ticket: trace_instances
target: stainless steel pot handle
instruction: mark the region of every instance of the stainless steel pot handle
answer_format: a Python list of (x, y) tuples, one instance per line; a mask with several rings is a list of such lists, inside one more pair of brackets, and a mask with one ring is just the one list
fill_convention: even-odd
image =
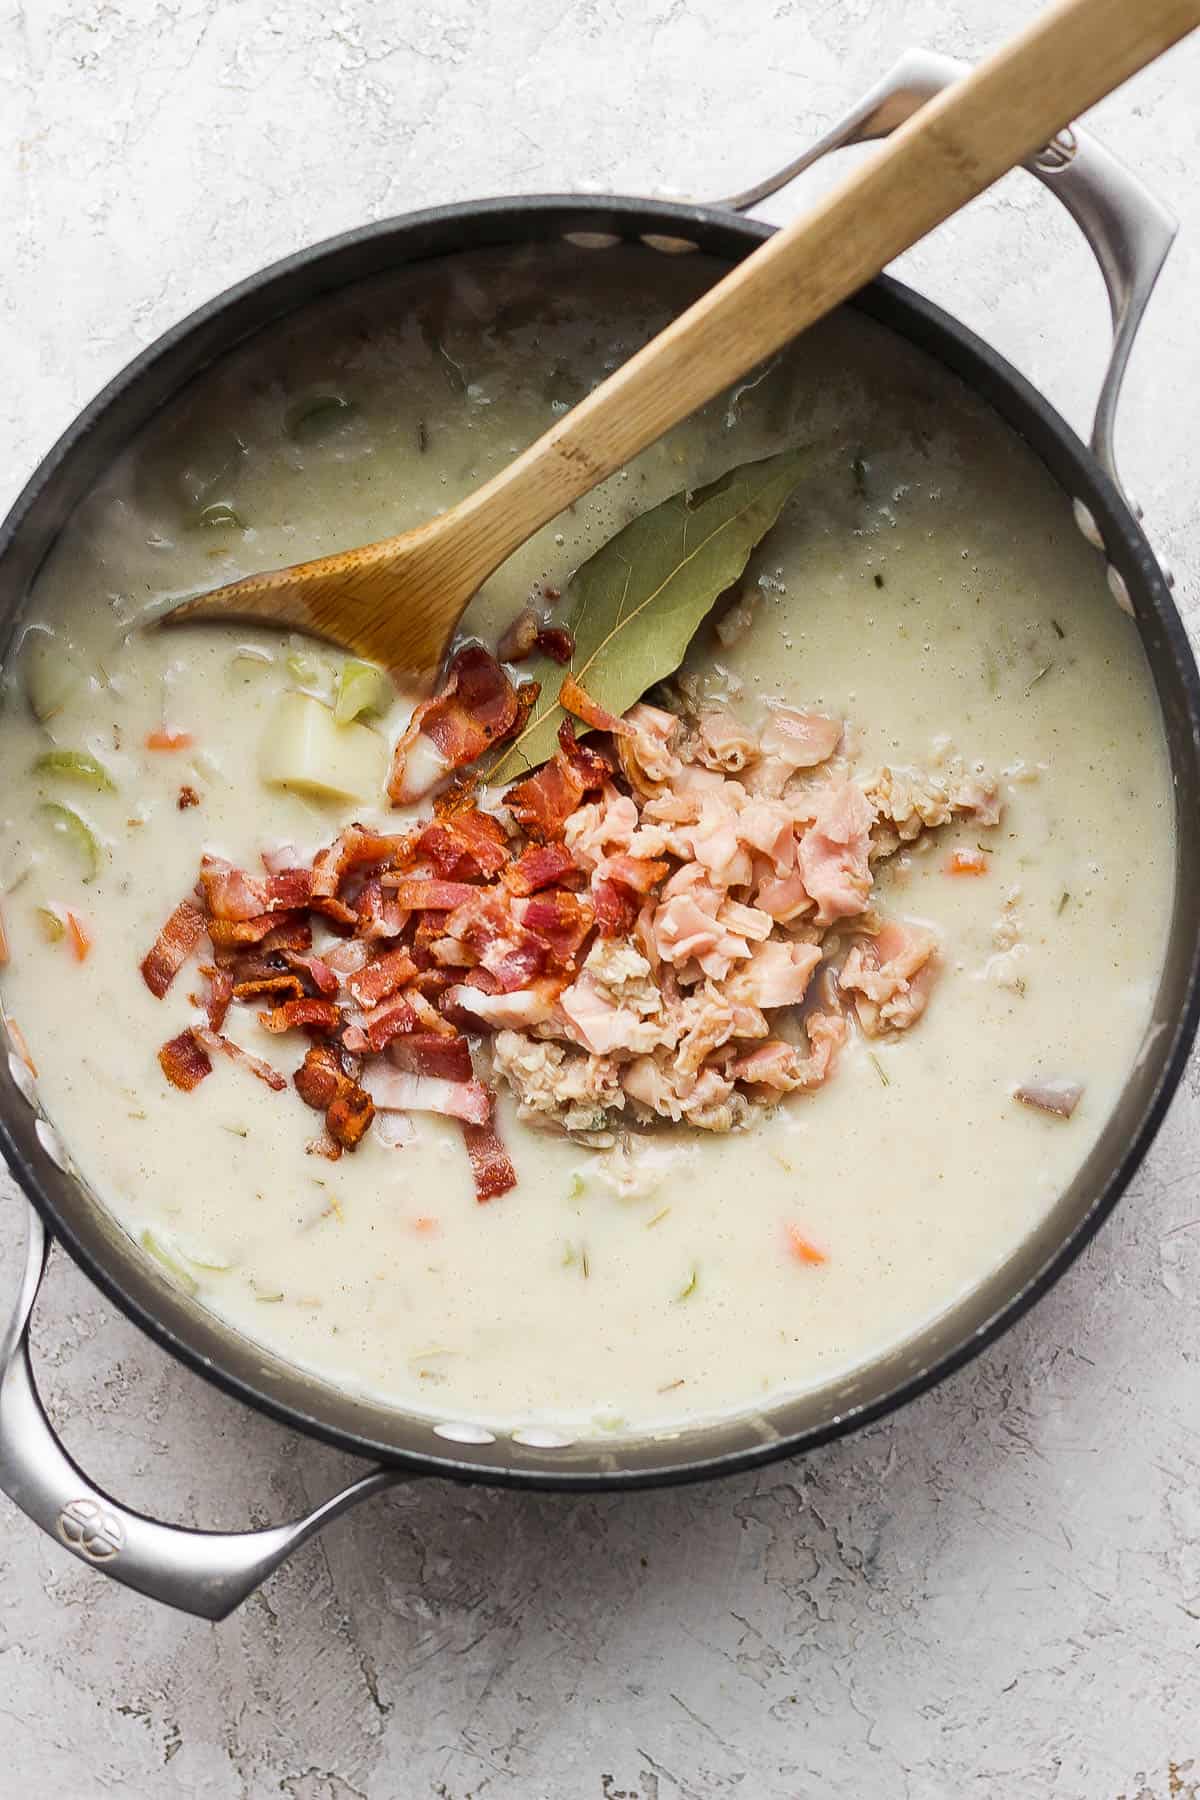
[(39, 1214), (30, 1206), (25, 1264), (19, 1298), (0, 1345), (0, 1486), (31, 1519), (81, 1561), (156, 1600), (213, 1621), (227, 1616), (295, 1549), (350, 1506), (401, 1479), (412, 1478), (410, 1472), (377, 1467), (300, 1519), (281, 1526), (242, 1532), (209, 1532), (161, 1523), (125, 1507), (90, 1482), (66, 1452), (50, 1424), (33, 1379), (28, 1338), (30, 1319), (51, 1246)]
[[(1110, 302), (1113, 332), (1111, 353), (1095, 410), (1090, 442), (1094, 455), (1136, 513), (1119, 480), (1114, 451), (1115, 412), (1129, 355), (1152, 290), (1178, 229), (1177, 221), (1117, 159), (1085, 132), (1069, 127), (1023, 165), (1061, 201), (1082, 231), (1100, 267)], [(888, 74), (811, 148), (768, 179), (719, 203), (740, 212), (755, 206), (835, 149), (888, 136), (927, 101), (965, 73), (969, 65), (932, 52), (912, 50), (903, 54)], [(1082, 530), (1102, 548), (1091, 515), (1078, 518)]]

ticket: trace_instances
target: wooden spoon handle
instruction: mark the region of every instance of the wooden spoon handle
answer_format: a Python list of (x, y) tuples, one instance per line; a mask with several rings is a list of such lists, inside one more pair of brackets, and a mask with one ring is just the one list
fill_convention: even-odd
[(1200, 0), (1064, 0), (920, 110), (800, 219), (774, 235), (502, 471), (454, 509), (455, 529), (449, 533), (458, 588), (468, 566), (475, 587), (536, 530), (650, 443), (849, 296), (905, 249), (1053, 137), (1058, 130), (1200, 23)]

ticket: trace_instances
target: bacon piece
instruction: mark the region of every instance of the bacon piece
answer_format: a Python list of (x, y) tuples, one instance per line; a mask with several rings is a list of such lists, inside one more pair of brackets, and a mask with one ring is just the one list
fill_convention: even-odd
[(568, 666), (575, 652), (575, 638), (570, 628), (562, 626), (546, 626), (538, 631), (536, 641), (538, 650), (560, 666)]
[(337, 1029), (343, 1020), (340, 1011), (330, 1000), (303, 996), (291, 999), (267, 1012), (260, 1012), (257, 1017), (266, 1030), (276, 1034), (295, 1029), (313, 1029), (323, 1032), (331, 1032)]
[(472, 806), (460, 810), (447, 817), (433, 819), (421, 831), (414, 844), (414, 854), (432, 863), (438, 875), (449, 880), (463, 881), (497, 875), (511, 859), (506, 838), (498, 820)]
[(559, 705), (593, 729), (618, 735), (631, 735), (631, 727), (591, 697), (575, 678), (573, 674), (568, 674), (562, 682), (559, 693)]
[(371, 951), (368, 943), (360, 940), (352, 940), (335, 945), (327, 951), (323, 960), (340, 978), (355, 973), (370, 960)]
[(242, 1002), (260, 996), (269, 996), (281, 1002), (285, 999), (301, 999), (304, 995), (304, 986), (296, 973), (269, 973), (255, 976), (235, 982), (232, 988), (232, 997)]
[(230, 920), (213, 917), (208, 920), (207, 929), (215, 949), (232, 950), (242, 945), (263, 944), (268, 937), (278, 931), (302, 930), (306, 943), (311, 941), (310, 927), (298, 916), (267, 914), (248, 919)]
[(202, 859), (200, 877), (208, 911), (212, 917), (232, 921), (251, 920), (265, 913), (294, 910), (307, 904), (312, 886), (312, 872), (303, 868), (288, 868), (261, 878), (252, 876), (224, 860), (205, 853)]
[(466, 883), (407, 877), (383, 878), (386, 883), (394, 888), (397, 905), (411, 911), (453, 911), (474, 898), (480, 890)]
[[(418, 799), (444, 775), (476, 760), (484, 751), (506, 739), (517, 725), (519, 711), (516, 690), (495, 658), (480, 645), (470, 645), (460, 650), (451, 663), (447, 683), (437, 695), (417, 706), (409, 726), (396, 745), (388, 787), (389, 797), (402, 806)], [(417, 743), (425, 739), (424, 754)]]
[(497, 645), (498, 661), (515, 664), (528, 658), (538, 644), (539, 628), (538, 614), (532, 608), (527, 606), (515, 616), (506, 628)]
[(209, 1028), (215, 1032), (219, 1032), (225, 1020), (233, 995), (234, 986), (232, 976), (227, 970), (206, 964), (200, 971), (208, 983), (208, 992), (203, 1004)]
[(316, 896), (309, 903), (311, 910), (319, 913), (341, 932), (349, 933), (359, 929), (362, 923), (358, 910), (335, 896)]
[(513, 1188), (517, 1181), (515, 1169), (493, 1124), (476, 1125), (464, 1122), (462, 1126), (463, 1137), (471, 1163), (477, 1202), (483, 1204)]
[(247, 1051), (227, 1037), (204, 1027), (192, 1026), (190, 1032), (198, 1047), (207, 1052), (210, 1057), (220, 1052), (246, 1068), (275, 1091), (281, 1091), (287, 1087), (286, 1079), (268, 1063)]
[(197, 908), (185, 900), (176, 907), (160, 931), (151, 950), (140, 964), (142, 976), (151, 992), (162, 999), (182, 965), (197, 945), (205, 929), (204, 917)]
[(436, 1077), (455, 1082), (470, 1082), (473, 1074), (470, 1048), (466, 1038), (459, 1035), (446, 1036), (434, 1031), (413, 1033), (393, 1039), (387, 1050), (388, 1059), (400, 1070), (414, 1074)]
[(660, 883), (669, 872), (670, 865), (666, 861), (641, 858), (622, 853), (605, 856), (597, 866), (596, 875), (601, 879), (612, 879), (643, 896)]
[(601, 790), (612, 773), (610, 763), (597, 752), (578, 743), (571, 721), (563, 720), (558, 733), (558, 748), (553, 759), (534, 775), (527, 777), (507, 791), (504, 799), (517, 820), (536, 841), (543, 843), (560, 836), (565, 822), (587, 793)]
[(312, 930), (308, 921), (301, 913), (281, 915), (283, 922), (277, 922), (261, 940), (260, 951), (265, 956), (296, 951), (305, 951), (311, 948)]
[(541, 692), (541, 683), (535, 680), (525, 680), (516, 689), (516, 717), (507, 735), (508, 739), (519, 737), (524, 731)]
[[(408, 921), (408, 913), (390, 893), (385, 893), (381, 877), (372, 874), (364, 883), (354, 908), (355, 928), (358, 936), (374, 940), (399, 936)], [(341, 902), (327, 901), (326, 906), (341, 906)]]
[(349, 1151), (355, 1150), (375, 1117), (375, 1106), (370, 1096), (361, 1086), (347, 1081), (346, 1085), (330, 1104), (326, 1112), (326, 1127), (334, 1143)]
[(580, 872), (571, 851), (563, 844), (556, 843), (545, 845), (532, 845), (525, 849), (519, 859), (504, 870), (502, 880), (511, 893), (523, 897), (528, 896), (543, 888), (557, 885), (563, 878)]
[(168, 1083), (183, 1091), (190, 1091), (212, 1071), (212, 1063), (204, 1048), (196, 1043), (191, 1030), (186, 1030), (164, 1044), (158, 1052), (158, 1060)]
[(286, 950), (283, 959), (291, 969), (306, 976), (323, 997), (329, 998), (337, 993), (340, 986), (338, 976), (328, 962), (315, 954)]
[(565, 889), (554, 888), (527, 899), (512, 901), (512, 913), (524, 932), (530, 933), (547, 946), (553, 960), (565, 968), (594, 926), (594, 910), (590, 899)]
[[(443, 932), (446, 937), (468, 947), (479, 955), (499, 941), (505, 949), (511, 948), (516, 934), (506, 905), (507, 897), (502, 890), (468, 889), (470, 898), (448, 915), (443, 924)], [(459, 961), (471, 960), (462, 956)]]
[(510, 993), (524, 988), (545, 969), (549, 953), (545, 944), (532, 937), (515, 948), (485, 958), (482, 972), (492, 974), (499, 993)]
[(339, 836), (332, 845), (318, 853), (313, 862), (311, 892), (313, 901), (335, 897), (342, 881), (351, 869), (371, 864), (392, 864), (408, 852), (410, 841), (408, 834), (379, 834), (357, 823), (351, 823)]
[(476, 1125), (485, 1125), (491, 1116), (492, 1094), (475, 1079), (464, 1082), (414, 1074), (376, 1064), (364, 1071), (363, 1084), (380, 1110), (429, 1111), (461, 1119)]
[(639, 914), (638, 896), (618, 881), (601, 879), (592, 883), (592, 899), (595, 923), (602, 937), (628, 936), (632, 931)]
[(5, 926), (2, 912), (0, 912), (0, 967), (7, 965), (10, 959), (10, 945)]
[(312, 1108), (324, 1112), (336, 1097), (347, 1078), (341, 1069), (336, 1052), (329, 1043), (317, 1043), (308, 1050), (301, 1066), (294, 1072), (293, 1082), (302, 1100)]
[[(365, 1016), (360, 1026), (348, 1028), (343, 1041), (348, 1049), (378, 1054), (396, 1037), (413, 1030), (417, 1022), (416, 1015), (408, 1002), (401, 997), (395, 997), (384, 1002)], [(358, 1046), (357, 1037), (351, 1042), (352, 1034), (361, 1033), (365, 1040), (365, 1045)]]
[(355, 1002), (365, 1009), (375, 1006), (405, 984), (417, 973), (416, 966), (405, 949), (396, 949), (370, 962), (359, 972), (350, 976), (346, 985)]
[[(404, 996), (412, 1007), (418, 1024), (422, 1031), (452, 1038), (458, 1035), (457, 1028), (443, 1017), (432, 1004), (423, 987), (414, 982), (405, 988)], [(454, 979), (448, 972), (436, 971), (436, 979), (441, 985), (435, 989), (435, 993), (444, 991)], [(417, 981), (427, 983), (429, 978), (424, 974), (417, 977)]]

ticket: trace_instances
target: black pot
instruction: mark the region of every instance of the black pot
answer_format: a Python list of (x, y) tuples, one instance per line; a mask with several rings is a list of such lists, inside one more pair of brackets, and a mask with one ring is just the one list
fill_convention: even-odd
[[(32, 1203), (29, 1257), (20, 1305), (7, 1337), (0, 1386), (0, 1484), (26, 1512), (79, 1556), (154, 1597), (213, 1618), (225, 1615), (296, 1545), (346, 1505), (387, 1483), (420, 1474), (514, 1486), (583, 1490), (677, 1482), (734, 1471), (806, 1449), (903, 1404), (988, 1344), (1060, 1276), (1117, 1201), (1149, 1146), (1182, 1073), (1197, 1023), (1200, 920), (1200, 681), (1167, 581), (1116, 482), (1110, 454), (1113, 407), (1132, 335), (1174, 229), (1141, 188), (1096, 145), (1067, 132), (1029, 166), (1063, 199), (1093, 241), (1114, 301), (1115, 350), (1090, 451), (1025, 380), (959, 323), (895, 282), (880, 278), (850, 303), (969, 383), (1035, 451), (1107, 563), (1111, 589), (1136, 615), (1162, 708), (1175, 782), (1178, 855), (1174, 914), (1152, 1031), (1116, 1109), (1070, 1189), (1004, 1266), (913, 1340), (850, 1376), (795, 1400), (668, 1439), (602, 1446), (520, 1442), (452, 1421), (439, 1425), (339, 1391), (239, 1336), (168, 1283), (71, 1174), (53, 1130), (39, 1114), (35, 1086), (15, 1055), (0, 1063), (0, 1147)], [(269, 1531), (218, 1535), (182, 1531), (142, 1518), (100, 1493), (63, 1453), (42, 1411), (28, 1366), (27, 1328), (51, 1232), (114, 1303), (188, 1366), (274, 1418), (382, 1465), (305, 1520)], [(0, 532), (0, 632), (10, 639), (29, 588), (66, 518), (133, 435), (196, 374), (242, 339), (323, 294), (414, 261), (490, 246), (599, 234), (645, 243), (648, 257), (678, 239), (733, 264), (769, 234), (731, 209), (611, 198), (547, 197), (442, 208), (359, 230), (285, 260), (206, 305), (139, 357), (82, 413), (37, 470)], [(940, 59), (911, 56), (813, 154), (742, 201), (758, 199), (831, 145), (885, 133), (957, 70)]]

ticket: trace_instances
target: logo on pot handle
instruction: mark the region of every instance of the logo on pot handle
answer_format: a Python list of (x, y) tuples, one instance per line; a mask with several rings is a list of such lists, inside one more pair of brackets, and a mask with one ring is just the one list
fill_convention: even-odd
[(1067, 126), (1039, 151), (1033, 159), (1035, 167), (1046, 172), (1056, 172), (1068, 166), (1076, 157), (1079, 147), (1077, 138), (1072, 128)]
[(79, 1498), (66, 1504), (58, 1514), (57, 1527), (59, 1536), (68, 1547), (92, 1561), (101, 1562), (115, 1558), (123, 1547), (123, 1529), (118, 1519), (90, 1498)]

